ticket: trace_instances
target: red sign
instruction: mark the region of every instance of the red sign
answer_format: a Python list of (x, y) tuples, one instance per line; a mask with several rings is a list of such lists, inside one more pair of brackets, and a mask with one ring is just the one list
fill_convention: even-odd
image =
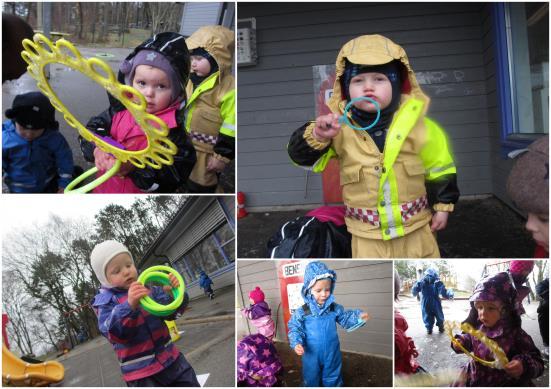
[[(313, 67), (314, 83), (314, 90), (316, 94), (316, 117), (330, 113), (330, 109), (326, 105), (333, 92), (333, 87), (335, 80), (335, 65), (318, 65)], [(326, 204), (342, 203), (342, 189), (340, 183), (340, 173), (339, 164), (336, 159), (332, 159), (322, 173), (322, 186), (324, 202)]]
[(281, 296), (281, 300), (283, 308), (283, 314), (286, 332), (288, 332), (287, 324), (291, 316), (295, 310), (304, 304), (304, 301), (301, 294), (301, 290), (303, 283), (304, 270), (306, 266), (310, 261), (306, 260), (287, 260), (287, 261), (278, 261), (278, 278), (280, 286)]

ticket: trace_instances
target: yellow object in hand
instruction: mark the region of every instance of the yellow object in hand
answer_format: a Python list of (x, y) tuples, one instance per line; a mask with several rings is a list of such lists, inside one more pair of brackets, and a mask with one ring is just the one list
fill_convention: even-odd
[[(28, 63), (27, 71), (37, 82), (37, 86), (50, 100), (53, 107), (62, 113), (65, 120), (71, 127), (75, 128), (84, 139), (93, 143), (102, 150), (111, 154), (122, 163), (130, 162), (138, 168), (149, 166), (158, 170), (164, 165), (173, 165), (173, 157), (177, 152), (177, 146), (168, 139), (168, 126), (163, 120), (146, 111), (147, 104), (142, 94), (132, 87), (118, 82), (111, 68), (103, 61), (94, 57), (87, 59), (82, 57), (79, 51), (67, 40), (61, 39), (53, 43), (45, 36), (39, 33), (34, 35), (33, 40), (26, 39), (22, 42), (24, 49), (21, 54), (22, 58)], [(79, 122), (61, 101), (52, 89), (46, 77), (44, 69), (46, 65), (52, 63), (60, 63), (82, 73), (100, 85), (123, 104), (132, 115), (146, 136), (148, 142), (147, 147), (141, 150), (131, 151), (115, 146), (96, 135)], [(71, 190), (79, 182), (92, 173), (85, 172), (86, 177), (78, 177), (70, 186)], [(93, 184), (86, 185), (87, 191), (100, 184), (97, 179)], [(110, 177), (117, 171), (109, 171)]]

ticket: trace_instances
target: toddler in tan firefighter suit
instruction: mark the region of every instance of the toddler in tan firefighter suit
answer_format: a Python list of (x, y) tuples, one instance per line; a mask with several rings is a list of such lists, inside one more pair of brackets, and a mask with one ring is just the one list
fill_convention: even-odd
[(216, 191), (218, 184), (218, 177), (235, 155), (235, 85), (234, 78), (231, 73), (235, 39), (233, 31), (221, 26), (205, 26), (200, 28), (185, 41), (191, 53), (191, 70), (190, 79), (186, 90), (189, 97), (186, 108), (187, 112), (185, 126), (192, 139), (197, 155), (197, 161), (187, 183), (188, 191), (192, 193), (212, 193)]
[[(352, 256), (356, 258), (382, 257), (389, 258), (428, 258), (441, 256), (433, 233), (446, 227), (449, 212), (452, 212), (459, 196), (456, 180), (456, 170), (445, 133), (435, 122), (426, 117), (430, 99), (422, 92), (403, 48), (382, 35), (366, 35), (351, 40), (342, 47), (336, 61), (336, 78), (332, 95), (327, 104), (332, 113), (318, 117), (315, 122), (309, 122), (294, 132), (288, 146), (289, 155), (298, 165), (311, 166), (316, 173), (322, 171), (331, 157), (338, 158), (340, 165), (340, 179), (346, 211), (345, 216), (347, 228), (352, 235)], [(380, 108), (380, 118), (373, 127), (366, 130), (356, 130), (338, 121), (350, 99), (367, 97), (377, 102)], [(374, 123), (378, 110), (373, 102), (362, 100), (354, 103), (347, 115), (353, 126), (365, 128)]]

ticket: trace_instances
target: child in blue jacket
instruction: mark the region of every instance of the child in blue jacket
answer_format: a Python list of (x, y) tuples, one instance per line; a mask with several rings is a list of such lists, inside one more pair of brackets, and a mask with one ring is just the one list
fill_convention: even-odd
[(359, 310), (346, 310), (336, 302), (333, 294), (337, 278), (336, 273), (321, 262), (310, 262), (305, 269), (304, 283), (301, 291), (305, 304), (294, 312), (288, 323), (288, 335), (290, 346), (297, 354), (302, 356), (304, 386), (311, 387), (323, 386), (327, 387), (344, 386), (341, 371), (342, 364), (339, 339), (338, 337), (336, 323), (347, 329), (352, 328), (360, 322), (368, 320), (368, 314)]
[(430, 268), (425, 271), (424, 278), (416, 282), (412, 289), (413, 296), (417, 296), (421, 292), (421, 304), (423, 321), (428, 334), (432, 334), (433, 327), (435, 322), (435, 320), (440, 332), (444, 332), (444, 316), (439, 295), (446, 299), (453, 299), (453, 290), (447, 290), (442, 282), (439, 278), (438, 273), (435, 269)]
[[(137, 281), (138, 274), (131, 254), (125, 246), (113, 240), (109, 240), (96, 245), (91, 254), (91, 265), (102, 286), (92, 302), (98, 321), (100, 331), (112, 344), (120, 364), (123, 378), (128, 386), (199, 386), (195, 372), (183, 355), (173, 344), (167, 327), (164, 320), (174, 320), (169, 316), (160, 318), (149, 313), (141, 308), (139, 303), (140, 299), (148, 295), (161, 304), (168, 304), (173, 300), (162, 287), (147, 288)], [(172, 274), (169, 276), (172, 287), (178, 287), (178, 282)], [(182, 311), (185, 307), (183, 303), (178, 310)]]
[(59, 125), (55, 118), (55, 111), (46, 96), (39, 92), (29, 92), (15, 97), (11, 108), (6, 110), (5, 115), (9, 119), (2, 124), (2, 171), (4, 181), (11, 193), (63, 193), (64, 189), (72, 180), (74, 167), (72, 152), (66, 140), (58, 130)]
[(214, 299), (214, 292), (212, 288), (213, 282), (203, 269), (200, 273), (199, 285), (204, 291), (204, 293), (208, 295), (211, 300)]

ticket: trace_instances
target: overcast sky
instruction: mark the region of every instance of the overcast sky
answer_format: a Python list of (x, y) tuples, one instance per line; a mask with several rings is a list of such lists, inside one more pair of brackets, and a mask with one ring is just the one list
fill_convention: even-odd
[[(451, 259), (447, 259), (448, 263), (452, 263), (459, 279), (466, 277), (468, 275), (477, 280), (481, 276), (484, 265), (489, 260), (485, 259), (460, 259), (455, 258)], [(422, 263), (419, 261), (414, 261), (416, 264), (416, 266)], [(422, 269), (426, 270), (425, 265)]]
[(25, 227), (42, 224), (47, 221), (52, 214), (65, 218), (86, 217), (92, 219), (99, 210), (109, 204), (115, 203), (127, 207), (131, 205), (138, 195), (123, 194), (119, 195), (64, 195), (58, 194), (44, 195), (36, 194), (24, 195), (19, 194), (15, 195), (3, 195), (0, 207), (1, 213), (1, 223), (2, 238), (15, 229), (24, 229)]

